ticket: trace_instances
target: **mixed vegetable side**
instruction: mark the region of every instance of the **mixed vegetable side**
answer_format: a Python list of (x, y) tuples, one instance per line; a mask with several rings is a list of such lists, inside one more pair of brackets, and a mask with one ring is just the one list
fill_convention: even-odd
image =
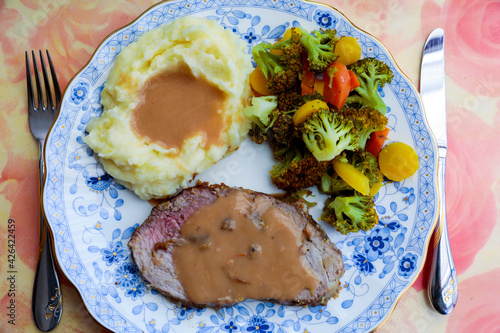
[(387, 107), (376, 89), (392, 81), (392, 72), (385, 62), (372, 58), (361, 58), (361, 48), (354, 37), (338, 37), (335, 30), (307, 31), (301, 27), (287, 29), (282, 39), (274, 44), (262, 43), (253, 47), (252, 54), (257, 66), (249, 78), (256, 97), (252, 98), (252, 105), (244, 111), (252, 121), (251, 139), (258, 143), (268, 142), (278, 162), (270, 172), (272, 181), (277, 187), (299, 197), (307, 192), (307, 187), (316, 186), (322, 192), (328, 195), (321, 218), (343, 234), (372, 229), (379, 221), (374, 206), (374, 196), (380, 188), (385, 177), (390, 180), (400, 181), (414, 174), (418, 168), (418, 157), (412, 147), (398, 141), (384, 147), (389, 131), (385, 115)]

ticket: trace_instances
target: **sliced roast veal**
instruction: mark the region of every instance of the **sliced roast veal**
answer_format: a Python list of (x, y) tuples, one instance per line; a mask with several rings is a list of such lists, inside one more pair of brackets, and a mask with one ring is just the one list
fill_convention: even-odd
[[(205, 306), (228, 306), (244, 299), (235, 288), (240, 286), (245, 293), (249, 289), (256, 299), (270, 299), (283, 304), (317, 305), (324, 304), (332, 297), (336, 297), (340, 289), (340, 279), (344, 272), (344, 266), (340, 252), (317, 223), (309, 215), (294, 205), (277, 199), (267, 194), (219, 185), (198, 184), (197, 186), (186, 189), (176, 196), (162, 202), (152, 209), (150, 216), (134, 233), (129, 243), (134, 258), (139, 269), (150, 285), (167, 296), (186, 305)], [(253, 238), (246, 240), (238, 240), (233, 248), (223, 248), (223, 254), (235, 252), (229, 256), (235, 260), (224, 260), (222, 264), (212, 264), (210, 260), (202, 259), (219, 246), (227, 245), (224, 237), (240, 237), (242, 230)], [(207, 290), (200, 287), (198, 292), (198, 285), (210, 280), (209, 271), (206, 267), (219, 269), (221, 276), (214, 277), (215, 282), (221, 282), (211, 288), (218, 293), (220, 288), (233, 284), (229, 291), (221, 291), (218, 297), (202, 294)], [(200, 223), (203, 230), (203, 219), (206, 214), (217, 217), (217, 227), (219, 234), (207, 234), (199, 232), (200, 226), (196, 227), (194, 223)], [(219, 208), (214, 212), (215, 207), (223, 207), (228, 204), (244, 210), (244, 217), (238, 220), (229, 211), (226, 219)], [(257, 275), (242, 276), (237, 269), (245, 268), (247, 264), (256, 264), (260, 270), (265, 271), (262, 278)], [(199, 251), (199, 257), (179, 263), (179, 257), (182, 251), (186, 252), (189, 246)], [(293, 234), (297, 236), (297, 241), (282, 254), (277, 254), (279, 246)], [(252, 231), (252, 227), (262, 229), (262, 235), (268, 233), (272, 241), (261, 238), (261, 234)], [(301, 266), (285, 276), (278, 275), (290, 266)], [(272, 224), (274, 218), (268, 217), (271, 213), (277, 215), (281, 224)], [(281, 263), (286, 268), (270, 273), (275, 269), (272, 263), (274, 259), (278, 268)], [(234, 205), (231, 200), (245, 201), (244, 205)], [(299, 265), (287, 264), (298, 258)], [(259, 268), (262, 262), (267, 264), (265, 269)], [(244, 250), (235, 249), (244, 243)], [(252, 226), (242, 224), (247, 219)], [(274, 237), (281, 238), (279, 242), (274, 243)], [(226, 207), (228, 211), (235, 210), (231, 207)], [(192, 272), (193, 281), (188, 281)], [(281, 231), (276, 227), (282, 227), (286, 230)], [(280, 287), (285, 288), (284, 292), (279, 291)], [(182, 230), (181, 236), (181, 227), (189, 220)], [(194, 266), (190, 272), (190, 264)], [(261, 280), (263, 287), (259, 287)]]

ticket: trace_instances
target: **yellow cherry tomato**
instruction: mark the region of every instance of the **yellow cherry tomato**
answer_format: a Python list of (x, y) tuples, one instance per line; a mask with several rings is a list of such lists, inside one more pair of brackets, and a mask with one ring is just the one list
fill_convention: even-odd
[(381, 150), (379, 154), (379, 164), (380, 170), (388, 179), (395, 181), (401, 181), (413, 175), (418, 170), (419, 164), (418, 156), (412, 147), (402, 142), (395, 142), (388, 145)]
[(260, 66), (257, 66), (250, 75), (250, 83), (253, 90), (259, 94), (263, 96), (267, 96), (272, 94), (271, 93), (268, 88), (267, 83), (267, 81), (259, 67)]
[(316, 99), (317, 100), (310, 101), (301, 106), (295, 113), (293, 116), (292, 120), (293, 120), (295, 126), (297, 126), (306, 120), (307, 117), (313, 113), (318, 111), (322, 109), (328, 109), (328, 104), (323, 101)]
[(350, 164), (342, 161), (337, 158), (333, 160), (333, 167), (338, 176), (343, 179), (346, 183), (359, 192), (363, 195), (368, 195), (370, 191), (369, 180), (363, 173)]
[(353, 37), (347, 37), (345, 36), (340, 38), (335, 47), (335, 53), (339, 55), (338, 61), (347, 66), (357, 61), (361, 58), (361, 48), (357, 40)]

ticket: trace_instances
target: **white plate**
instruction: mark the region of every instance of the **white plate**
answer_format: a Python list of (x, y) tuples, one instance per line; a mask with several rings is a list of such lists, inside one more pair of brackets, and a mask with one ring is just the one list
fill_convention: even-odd
[[(414, 87), (401, 72), (388, 52), (377, 40), (356, 28), (341, 14), (334, 9), (317, 4), (294, 0), (189, 0), (165, 2), (152, 7), (130, 24), (115, 32), (102, 42), (90, 61), (70, 82), (64, 95), (60, 112), (48, 138), (45, 152), (47, 175), (43, 197), (44, 207), (54, 238), (57, 259), (64, 273), (79, 291), (91, 315), (106, 328), (115, 331), (184, 332), (291, 332), (296, 331), (361, 332), (376, 329), (387, 319), (405, 290), (409, 288), (421, 270), (432, 230), (437, 219), (436, 172), (436, 144), (424, 118), (420, 98)], [(340, 35), (349, 35), (358, 38), (364, 57), (376, 57), (388, 63), (394, 73), (394, 81), (380, 92), (389, 108), (390, 140), (408, 143), (416, 150), (420, 160), (420, 168), (415, 175), (403, 182), (385, 185), (375, 199), (381, 223), (372, 230), (344, 236), (324, 224), (329, 237), (342, 249), (346, 269), (339, 298), (328, 302), (328, 306), (308, 307), (282, 306), (271, 302), (247, 301), (233, 307), (217, 310), (180, 307), (146, 287), (131, 258), (127, 243), (133, 231), (149, 214), (151, 206), (118, 184), (102, 170), (93, 153), (82, 141), (87, 121), (101, 114), (100, 93), (118, 53), (146, 31), (185, 15), (209, 17), (237, 34), (248, 43), (248, 51), (258, 42), (276, 40), (288, 27), (300, 25), (309, 30), (334, 27)], [(255, 144), (247, 140), (238, 151), (198, 177), (205, 180), (271, 193), (276, 192), (270, 181), (268, 172), (274, 162), (268, 146)], [(320, 211), (319, 207), (312, 214), (317, 217)]]

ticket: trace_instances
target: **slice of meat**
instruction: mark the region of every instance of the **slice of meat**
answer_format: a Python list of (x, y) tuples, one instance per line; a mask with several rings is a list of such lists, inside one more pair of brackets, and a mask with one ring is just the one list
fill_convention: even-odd
[[(183, 273), (176, 268), (174, 252), (177, 248), (196, 241), (206, 247), (213, 245), (204, 239), (185, 239), (181, 237), (181, 228), (189, 218), (211, 206), (217, 201), (235, 194), (243, 194), (250, 201), (263, 203), (267, 207), (277, 208), (281, 215), (285, 216), (291, 231), (298, 231), (300, 243), (295, 245), (299, 248), (301, 266), (315, 278), (315, 286), (305, 288), (293, 297), (276, 297), (275, 292), (258, 299), (270, 299), (282, 304), (312, 305), (325, 304), (331, 298), (337, 296), (340, 289), (340, 279), (345, 273), (341, 253), (311, 216), (295, 205), (280, 200), (266, 194), (237, 188), (231, 188), (224, 185), (209, 185), (201, 182), (195, 186), (184, 190), (176, 196), (160, 203), (152, 209), (151, 214), (141, 226), (137, 228), (128, 244), (139, 269), (150, 285), (168, 297), (185, 305), (204, 306), (229, 306), (241, 300), (224, 295), (214, 301), (201, 302), (190, 298), (179, 278)], [(245, 255), (248, 261), (266, 254), (261, 245), (252, 243)], [(225, 220), (220, 222), (220, 228), (229, 235), (236, 227), (235, 221)], [(262, 221), (258, 214), (262, 212), (251, 211), (247, 214), (252, 218), (257, 215), (257, 220)], [(246, 283), (245, 277), (237, 282)], [(194, 270), (192, 274), (202, 274)], [(200, 245), (200, 251), (205, 250)], [(256, 226), (260, 222), (255, 221)]]

